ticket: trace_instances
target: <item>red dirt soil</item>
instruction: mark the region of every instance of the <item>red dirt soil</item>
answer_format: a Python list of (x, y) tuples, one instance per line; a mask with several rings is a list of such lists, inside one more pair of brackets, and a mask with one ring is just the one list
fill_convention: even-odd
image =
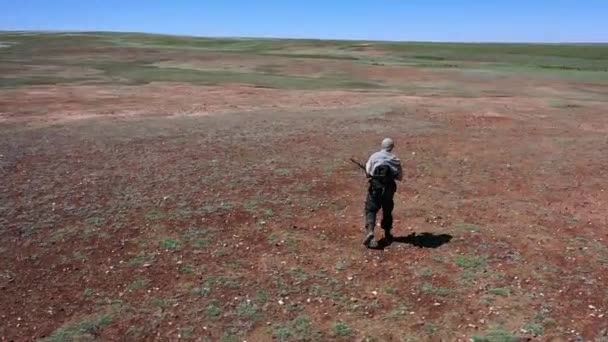
[[(278, 324), (284, 326), (302, 314), (310, 318), (321, 340), (340, 339), (333, 327), (341, 321), (353, 329), (347, 340), (401, 341), (404, 335), (423, 340), (465, 341), (499, 327), (523, 338), (559, 341), (600, 339), (608, 334), (608, 297), (604, 286), (608, 280), (608, 226), (607, 152), (605, 103), (591, 101), (576, 107), (556, 107), (536, 96), (498, 97), (407, 96), (392, 92), (290, 91), (243, 86), (203, 87), (179, 84), (152, 84), (144, 86), (92, 86), (34, 87), (0, 92), (2, 199), (0, 258), (0, 340), (29, 341), (104, 314), (114, 317), (107, 327), (85, 330), (86, 338), (106, 340), (179, 340), (191, 335), (198, 340), (219, 340), (235, 328), (240, 340), (263, 341), (277, 339)], [(361, 245), (362, 202), (366, 185), (359, 171), (346, 161), (352, 154), (364, 159), (386, 134), (393, 137), (408, 174), (396, 197), (395, 235), (405, 237), (412, 233), (450, 234), (453, 240), (437, 248), (420, 248), (411, 243), (395, 243), (382, 251), (365, 250)], [(257, 304), (256, 319), (241, 308), (248, 300)], [(534, 338), (529, 325), (542, 326), (545, 334)], [(547, 86), (559, 93), (573, 90), (558, 83)], [(262, 289), (270, 296), (267, 301), (257, 300)], [(172, 249), (168, 240), (180, 241), (181, 247)], [(223, 312), (211, 318), (213, 304)]]

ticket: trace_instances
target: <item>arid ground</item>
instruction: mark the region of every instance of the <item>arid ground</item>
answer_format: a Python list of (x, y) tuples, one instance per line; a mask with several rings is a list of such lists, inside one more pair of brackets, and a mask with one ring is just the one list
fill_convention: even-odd
[[(131, 34), (60, 34), (0, 33), (0, 341), (332, 341), (608, 341), (608, 45), (483, 45), (284, 40), (209, 39)], [(348, 158), (365, 161), (386, 135), (393, 138), (407, 173), (396, 195), (395, 242), (381, 250), (367, 250), (362, 244), (366, 177)]]

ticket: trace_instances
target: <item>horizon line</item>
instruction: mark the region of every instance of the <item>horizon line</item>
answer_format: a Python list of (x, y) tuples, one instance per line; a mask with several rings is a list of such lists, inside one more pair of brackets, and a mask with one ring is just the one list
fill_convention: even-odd
[(185, 34), (135, 31), (93, 30), (0, 30), (0, 34), (10, 33), (33, 34), (59, 34), (63, 33), (82, 34), (133, 34), (159, 36), (189, 38), (212, 39), (245, 40), (293, 40), (308, 41), (312, 40), (317, 41), (332, 41), (382, 43), (420, 43), (443, 44), (510, 44), (533, 45), (608, 45), (608, 41), (603, 42), (595, 41), (573, 41), (553, 42), (531, 41), (469, 41), (415, 40), (382, 40), (347, 38), (337, 38), (291, 37), (267, 36), (208, 36), (192, 34)]

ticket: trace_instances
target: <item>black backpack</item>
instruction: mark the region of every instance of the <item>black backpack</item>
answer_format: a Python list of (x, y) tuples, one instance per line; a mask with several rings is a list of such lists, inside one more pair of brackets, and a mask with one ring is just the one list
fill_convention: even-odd
[(381, 165), (376, 167), (372, 175), (370, 175), (370, 184), (375, 188), (384, 188), (389, 182), (393, 180), (393, 175), (391, 169), (388, 165)]

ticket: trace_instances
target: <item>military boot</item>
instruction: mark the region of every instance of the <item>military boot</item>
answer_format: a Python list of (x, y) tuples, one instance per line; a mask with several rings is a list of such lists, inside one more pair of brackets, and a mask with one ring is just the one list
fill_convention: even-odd
[(386, 229), (385, 227), (384, 232), (384, 238), (386, 242), (387, 245), (389, 245), (394, 241), (394, 237), (392, 233), (390, 228)]
[(366, 247), (371, 248), (377, 248), (378, 245), (376, 240), (375, 239), (373, 229), (373, 225), (366, 224), (366, 233), (365, 238), (363, 243)]

